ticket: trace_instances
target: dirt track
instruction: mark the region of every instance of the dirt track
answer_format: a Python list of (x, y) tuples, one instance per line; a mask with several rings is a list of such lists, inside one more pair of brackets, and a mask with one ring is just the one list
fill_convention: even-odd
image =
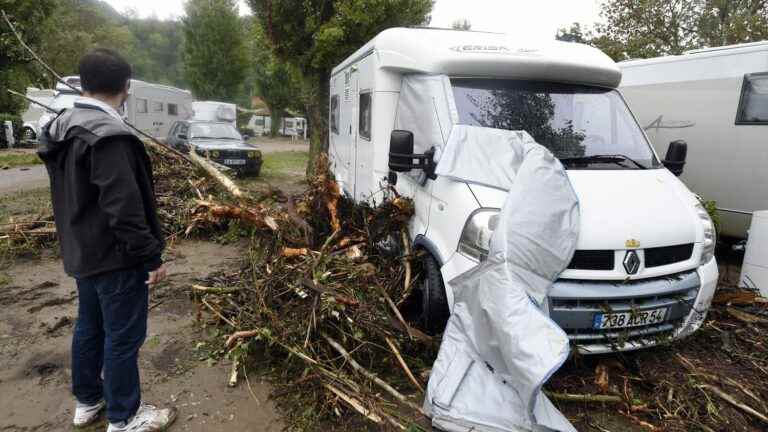
[[(235, 261), (241, 252), (238, 248), (205, 242), (183, 242), (169, 252), (170, 281), (151, 292), (149, 332), (140, 356), (144, 399), (157, 405), (174, 404), (180, 409), (177, 424), (171, 429), (181, 431), (279, 431), (283, 426), (273, 406), (267, 399), (271, 387), (254, 376), (250, 376), (250, 390), (244, 381), (234, 389), (226, 387), (230, 363), (207, 360), (205, 345), (198, 345), (209, 337), (195, 320), (195, 307), (188, 295), (188, 287), (194, 280)], [(10, 283), (0, 288), (0, 307), (3, 311), (0, 323), (0, 371), (0, 431), (68, 431), (74, 403), (69, 393), (70, 358), (69, 353), (72, 330), (76, 316), (77, 300), (74, 282), (64, 274), (59, 260), (51, 257), (33, 261), (19, 261), (5, 272), (11, 277)], [(103, 425), (90, 430), (103, 430)]]

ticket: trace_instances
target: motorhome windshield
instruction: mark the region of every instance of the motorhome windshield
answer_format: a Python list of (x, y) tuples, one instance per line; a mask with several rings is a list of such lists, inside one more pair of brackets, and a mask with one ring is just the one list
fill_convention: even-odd
[(561, 160), (567, 169), (636, 169), (659, 168), (660, 164), (620, 95), (614, 90), (575, 85), (493, 79), (451, 79), (460, 124), (511, 130), (524, 130)]
[(232, 139), (241, 140), (242, 138), (238, 131), (230, 124), (222, 123), (200, 123), (196, 124), (193, 124), (191, 128), (190, 139)]

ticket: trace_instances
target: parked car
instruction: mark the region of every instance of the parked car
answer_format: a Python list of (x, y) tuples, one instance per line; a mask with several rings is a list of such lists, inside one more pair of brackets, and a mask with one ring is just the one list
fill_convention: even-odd
[(246, 142), (234, 126), (228, 122), (192, 121), (178, 121), (171, 127), (171, 131), (166, 140), (167, 145), (182, 152), (187, 153), (194, 148), (198, 155), (205, 157), (234, 170), (240, 174), (244, 174), (258, 176), (263, 161), (261, 152), (253, 145)]
[(718, 268), (714, 257), (715, 235), (713, 223), (697, 197), (674, 175), (682, 172), (686, 145), (673, 142), (664, 162), (658, 157), (618, 91), (622, 71), (606, 54), (586, 45), (554, 41), (532, 46), (503, 34), (431, 29), (395, 28), (384, 31), (332, 70), (329, 86), (329, 156), (333, 174), (345, 194), (360, 202), (382, 202), (387, 183), (401, 195), (413, 198), (415, 210), (409, 229), (413, 248), (423, 257), (424, 276), (419, 289), (422, 326), (437, 333), (444, 328), (454, 299), (451, 281), (487, 258), (492, 231), (508, 192), (469, 179), (435, 174), (434, 168), (456, 125), (526, 132), (561, 161), (580, 202), (580, 229), (575, 256), (550, 291), (546, 310), (580, 352), (587, 354), (636, 349), (687, 336), (702, 325), (718, 281)]

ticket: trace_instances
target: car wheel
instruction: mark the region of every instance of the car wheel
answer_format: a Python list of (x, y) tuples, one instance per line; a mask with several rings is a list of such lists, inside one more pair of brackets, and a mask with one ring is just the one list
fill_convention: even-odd
[(23, 141), (33, 141), (37, 139), (36, 133), (35, 132), (32, 128), (26, 127), (22, 129), (21, 137)]
[(423, 275), (421, 283), (418, 288), (420, 292), (420, 324), (424, 331), (432, 335), (442, 332), (445, 329), (450, 313), (446, 292), (439, 266), (436, 260), (429, 254), (425, 254), (422, 262), (423, 268)]

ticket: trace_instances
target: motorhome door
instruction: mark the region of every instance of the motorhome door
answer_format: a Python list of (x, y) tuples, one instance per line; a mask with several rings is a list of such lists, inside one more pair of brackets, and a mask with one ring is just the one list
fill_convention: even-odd
[(375, 94), (373, 90), (373, 75), (372, 71), (373, 57), (368, 55), (352, 68), (352, 77), (353, 85), (357, 90), (355, 100), (355, 117), (352, 122), (356, 131), (354, 144), (355, 178), (355, 200), (361, 201), (366, 200), (375, 192), (373, 159), (374, 149), (374, 136), (373, 113)]

